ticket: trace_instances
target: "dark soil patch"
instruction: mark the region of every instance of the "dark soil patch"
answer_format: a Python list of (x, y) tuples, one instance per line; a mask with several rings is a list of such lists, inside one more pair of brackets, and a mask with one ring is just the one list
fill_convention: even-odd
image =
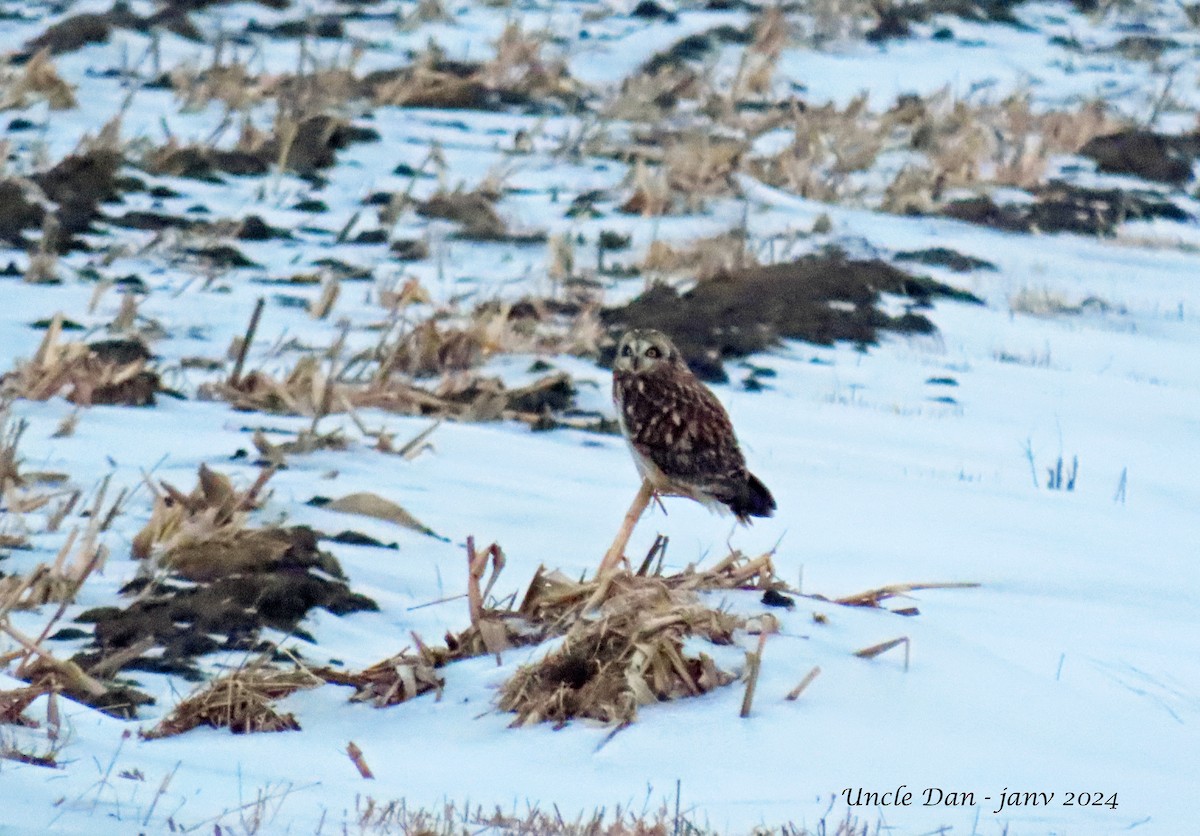
[(1012, 10), (1025, 0), (919, 0), (915, 2), (895, 2), (891, 0), (882, 0), (872, 5), (879, 21), (865, 36), (868, 41), (876, 43), (884, 42), (890, 39), (907, 37), (911, 34), (910, 23), (927, 23), (936, 16), (951, 16), (978, 23), (999, 23), (1025, 28), (1015, 16)]
[(437, 193), (417, 206), (417, 213), (423, 217), (448, 220), (460, 223), (460, 229), (453, 237), (463, 240), (523, 244), (544, 242), (547, 236), (542, 231), (511, 231), (507, 223), (494, 206), (493, 198), (478, 192)]
[(1032, 228), (1020, 208), (1008, 206), (1000, 207), (988, 195), (949, 202), (941, 208), (941, 214), (954, 219), (1012, 232), (1029, 232)]
[(120, 665), (119, 669), (179, 674), (190, 679), (201, 678), (195, 659), (216, 650), (252, 651), (261, 649), (261, 629), (270, 628), (312, 640), (298, 625), (310, 610), (319, 607), (338, 615), (379, 609), (371, 599), (350, 591), (337, 559), (317, 548), (317, 535), (307, 527), (246, 530), (226, 539), (201, 542), (171, 552), (172, 579), (158, 584), (144, 581), (131, 584), (123, 592), (138, 592), (140, 598), (125, 608), (101, 607), (82, 613), (75, 621), (94, 624), (93, 645), (73, 659), (86, 669), (149, 638), (154, 646)]
[[(90, 44), (107, 42), (115, 29), (125, 29), (147, 34), (156, 29), (165, 29), (183, 38), (196, 42), (202, 42), (205, 36), (189, 17), (189, 13), (216, 4), (197, 0), (180, 0), (180, 2), (158, 2), (156, 12), (147, 16), (139, 16), (124, 2), (116, 2), (109, 11), (102, 13), (87, 13), (71, 16), (51, 26), (43, 33), (25, 44), (25, 52), (21, 57), (27, 58), (41, 49), (49, 49), (52, 54), (61, 54), (76, 51)], [(317, 24), (317, 34), (328, 29), (328, 23), (321, 19)], [(270, 2), (262, 4), (280, 8), (278, 3)], [(250, 31), (259, 31), (251, 24)], [(284, 8), (287, 4), (286, 0), (281, 0)]]
[(238, 176), (256, 176), (266, 174), (270, 169), (272, 161), (258, 154), (235, 150), (231, 151), (193, 147), (165, 148), (151, 154), (142, 164), (150, 174), (184, 177), (212, 182), (221, 182), (220, 173)]
[[(492, 90), (473, 76), (482, 68), (478, 65), (468, 65), (461, 62), (439, 62), (432, 68), (433, 80), (409, 90), (402, 100), (403, 107), (434, 108), (456, 110), (497, 110), (507, 104), (526, 104), (527, 97), (506, 96), (501, 92)], [(402, 83), (413, 75), (411, 69), (374, 71), (366, 75), (361, 82), (363, 92), (373, 99), (389, 86)]]
[(170, 228), (185, 230), (193, 229), (200, 222), (187, 218), (155, 212), (141, 211), (132, 211), (120, 216), (108, 218), (108, 222), (118, 227), (148, 231), (160, 231)]
[[(727, 381), (722, 362), (761, 351), (784, 339), (799, 339), (827, 346), (843, 340), (866, 346), (877, 342), (880, 331), (888, 330), (903, 333), (931, 333), (935, 326), (925, 317), (912, 311), (894, 318), (877, 307), (883, 292), (910, 298), (914, 307), (926, 307), (938, 296), (978, 302), (976, 297), (930, 279), (913, 276), (879, 260), (861, 261), (848, 259), (840, 251), (809, 256), (792, 263), (754, 268), (704, 281), (683, 295), (663, 284), (652, 288), (625, 306), (604, 311), (603, 320), (615, 336), (629, 328), (657, 328), (670, 336), (696, 374), (707, 381)], [(602, 359), (611, 365), (612, 347)]]
[(60, 54), (77, 50), (89, 44), (107, 42), (112, 32), (112, 24), (109, 19), (109, 14), (92, 14), (88, 13), (69, 17), (51, 26), (40, 35), (26, 43), (25, 48), (29, 53), (35, 53), (43, 49), (49, 49), (52, 54)]
[(58, 251), (63, 252), (82, 247), (73, 237), (91, 229), (91, 223), (100, 216), (99, 204), (114, 201), (121, 198), (116, 177), (123, 159), (116, 151), (96, 150), (85, 154), (68, 156), (48, 171), (35, 175), (31, 178), (59, 208), (54, 212), (59, 224), (59, 239), (52, 243)]
[(1170, 201), (1152, 192), (1084, 188), (1056, 181), (1035, 190), (1036, 203), (999, 205), (986, 196), (948, 203), (942, 210), (942, 214), (956, 219), (1014, 232), (1069, 232), (1083, 235), (1112, 236), (1119, 225), (1127, 221), (1162, 219), (1183, 222), (1191, 220), (1190, 215)]
[(357, 531), (345, 530), (335, 535), (322, 538), (334, 542), (350, 545), (375, 547), (393, 550), (399, 550), (399, 544), (395, 542), (387, 543)]
[(1134, 175), (1149, 180), (1180, 186), (1192, 179), (1193, 164), (1200, 151), (1200, 134), (1188, 134), (1175, 136), (1160, 134), (1142, 130), (1131, 130), (1093, 138), (1080, 149), (1079, 154), (1095, 161), (1099, 170), (1103, 172)]
[(96, 405), (150, 406), (156, 405), (156, 395), (163, 390), (161, 379), (157, 372), (149, 370), (142, 370), (116, 383), (94, 387), (88, 394), (85, 402), (70, 395), (68, 399), (74, 402)]
[(666, 22), (675, 22), (677, 19), (677, 15), (653, 0), (641, 0), (631, 11), (629, 16), (649, 20), (660, 20)]
[(1173, 203), (1151, 192), (1133, 192), (1114, 189), (1090, 189), (1054, 182), (1037, 190), (1038, 200), (1031, 212), (1030, 219), (1034, 228), (1043, 232), (1068, 232), (1106, 236), (1114, 234), (1117, 226), (1126, 221), (1149, 220), (1159, 218), (1180, 222), (1190, 221), (1191, 216)]
[(357, 245), (375, 245), (386, 244), (388, 241), (388, 234), (386, 230), (378, 229), (366, 230), (356, 235), (349, 243)]
[(100, 361), (121, 365), (151, 360), (152, 356), (146, 345), (139, 340), (129, 339), (109, 339), (92, 342), (88, 344), (88, 348)]
[(23, 234), (27, 230), (41, 228), (45, 214), (43, 207), (29, 200), (20, 182), (13, 180), (2, 180), (0, 184), (0, 240), (15, 247), (25, 248), (28, 244)]
[(1113, 46), (1113, 50), (1129, 60), (1136, 61), (1153, 61), (1161, 58), (1164, 53), (1171, 50), (1180, 48), (1181, 44), (1171, 39), (1148, 35), (1131, 35), (1122, 38)]
[(240, 250), (228, 245), (216, 245), (202, 248), (194, 248), (187, 250), (188, 253), (201, 259), (216, 269), (251, 268), (260, 266), (255, 262), (249, 259)]
[(332, 15), (319, 16), (281, 22), (275, 25), (265, 25), (253, 20), (245, 27), (248, 33), (266, 35), (279, 38), (291, 38), (312, 37), (336, 39), (345, 37), (345, 29), (341, 19)]
[(441, 59), (423, 65), (373, 71), (363, 76), (359, 83), (360, 94), (379, 103), (405, 107), (494, 111), (515, 107), (526, 113), (552, 113), (579, 109), (583, 103), (580, 94), (570, 91), (570, 84), (564, 70), (550, 62), (541, 62), (530, 66), (529, 70), (499, 84), (480, 62)]
[[(358, 127), (331, 116), (322, 115), (307, 118), (298, 125), (295, 138), (288, 148), (285, 164), (288, 168), (300, 174), (309, 174), (321, 169), (331, 167), (336, 161), (335, 152), (353, 143), (378, 141), (382, 138), (375, 129)], [(280, 140), (274, 139), (261, 150), (272, 161), (278, 158), (280, 153)]]
[[(181, 147), (167, 146), (150, 153), (142, 162), (143, 169), (152, 174), (185, 177), (219, 183), (221, 173), (237, 176), (259, 176), (267, 173), (279, 162), (284, 142), (281, 137), (273, 137), (254, 149), (220, 150), (193, 146)], [(354, 143), (380, 141), (380, 136), (375, 129), (355, 126), (344, 120), (331, 116), (319, 115), (304, 119), (296, 126), (294, 139), (287, 146), (285, 167), (299, 175), (312, 177), (320, 170), (332, 166), (336, 161), (336, 152)]]
[(263, 241), (275, 239), (291, 239), (291, 234), (286, 230), (270, 226), (260, 217), (256, 215), (250, 215), (242, 220), (237, 237), (242, 240), (257, 241)]
[(951, 249), (940, 247), (936, 247), (922, 250), (898, 252), (895, 256), (896, 261), (914, 262), (931, 266), (941, 266), (956, 272), (964, 273), (976, 270), (997, 270), (996, 266), (988, 261), (960, 253)]
[(417, 261), (427, 259), (430, 254), (428, 244), (422, 239), (399, 239), (391, 243), (389, 248), (393, 258), (402, 261)]

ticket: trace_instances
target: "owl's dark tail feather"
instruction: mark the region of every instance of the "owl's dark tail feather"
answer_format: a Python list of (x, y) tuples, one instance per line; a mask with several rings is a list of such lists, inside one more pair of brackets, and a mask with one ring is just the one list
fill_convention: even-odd
[(777, 506), (773, 497), (765, 485), (753, 474), (747, 474), (745, 489), (727, 503), (729, 507), (741, 523), (748, 523), (750, 517), (771, 517)]

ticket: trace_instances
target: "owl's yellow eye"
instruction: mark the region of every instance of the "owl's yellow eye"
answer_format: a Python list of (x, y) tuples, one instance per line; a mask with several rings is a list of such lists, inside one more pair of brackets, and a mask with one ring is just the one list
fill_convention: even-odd
[(648, 358), (655, 359), (659, 358), (661, 356), (661, 352), (659, 348), (652, 346), (646, 350), (645, 354)]

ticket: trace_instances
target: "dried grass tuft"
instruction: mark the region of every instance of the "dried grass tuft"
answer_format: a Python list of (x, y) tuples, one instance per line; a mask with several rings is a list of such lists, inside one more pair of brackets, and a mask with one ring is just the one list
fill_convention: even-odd
[(719, 668), (707, 654), (692, 655), (684, 651), (684, 640), (697, 635), (718, 644), (732, 644), (734, 631), (742, 622), (736, 617), (696, 603), (693, 596), (653, 579), (627, 577), (617, 582), (595, 617), (581, 620), (568, 631), (562, 646), (531, 665), (524, 666), (505, 684), (499, 700), (500, 709), (518, 714), (514, 726), (548, 721), (560, 726), (579, 716), (622, 725), (636, 719), (638, 707), (656, 702), (700, 695), (733, 681), (735, 676)]
[(133, 539), (131, 546), (131, 556), (140, 560), (149, 558), (156, 553), (165, 556), (205, 543), (220, 542), (229, 543), (243, 535), (248, 513), (258, 507), (262, 499), (261, 492), (275, 471), (273, 467), (263, 469), (255, 483), (239, 491), (228, 477), (201, 464), (196, 486), (186, 494), (169, 483), (160, 482), (158, 486), (150, 485), (156, 496), (150, 519)]
[(494, 544), (480, 551), (469, 537), (467, 555), (469, 570), (468, 595), (471, 625), (460, 633), (447, 635), (444, 645), (430, 646), (414, 635), (415, 650), (406, 650), (363, 671), (349, 674), (325, 669), (313, 671), (327, 681), (356, 687), (354, 699), (386, 707), (432, 691), (440, 695), (443, 682), (436, 670), (452, 661), (484, 655), (498, 656), (511, 647), (532, 645), (564, 635), (564, 645), (538, 662), (521, 669), (503, 689), (500, 709), (517, 713), (516, 725), (544, 721), (561, 724), (574, 717), (588, 717), (606, 722), (627, 723), (635, 719), (638, 707), (656, 701), (699, 695), (733, 681), (735, 676), (718, 668), (707, 654), (689, 655), (682, 643), (695, 635), (718, 644), (731, 644), (736, 629), (745, 626), (743, 619), (701, 604), (695, 594), (703, 590), (777, 586), (769, 553), (752, 559), (735, 552), (705, 572), (690, 568), (670, 577), (650, 569), (653, 558), (662, 554), (658, 543), (636, 574), (607, 573), (600, 579), (574, 581), (561, 573), (538, 570), (517, 607), (495, 608), (485, 604), (505, 561), (502, 551)]
[(159, 375), (147, 367), (149, 354), (144, 350), (137, 356), (123, 356), (96, 350), (93, 346), (81, 342), (63, 341), (63, 318), (60, 312), (54, 316), (33, 359), (18, 361), (13, 370), (0, 377), (0, 392), (5, 397), (41, 401), (60, 395), (77, 405), (116, 404), (139, 406), (154, 405), (160, 386)]
[(229, 728), (235, 734), (297, 730), (301, 727), (292, 714), (277, 711), (273, 702), (297, 691), (320, 686), (323, 680), (306, 669), (298, 666), (286, 671), (272, 667), (261, 657), (239, 668), (219, 676), (182, 701), (164, 718), (150, 730), (142, 733), (144, 739), (154, 739), (178, 735), (197, 727)]
[(53, 62), (49, 48), (43, 48), (36, 53), (19, 69), (0, 66), (0, 111), (11, 109), (24, 109), (39, 101), (45, 101), (52, 110), (69, 110), (78, 106), (73, 87), (60, 76)]
[(745, 236), (741, 230), (733, 230), (710, 237), (699, 239), (679, 245), (673, 245), (661, 240), (652, 242), (641, 264), (642, 271), (660, 276), (684, 276), (701, 281), (724, 275), (734, 274), (745, 268), (758, 266), (759, 262), (747, 249)]
[(355, 687), (356, 693), (350, 698), (352, 702), (368, 702), (378, 709), (405, 702), (426, 693), (435, 692), (440, 699), (445, 680), (435, 671), (442, 663), (416, 636), (417, 652), (407, 650), (356, 673), (348, 673), (328, 668), (313, 669), (312, 673), (328, 683)]

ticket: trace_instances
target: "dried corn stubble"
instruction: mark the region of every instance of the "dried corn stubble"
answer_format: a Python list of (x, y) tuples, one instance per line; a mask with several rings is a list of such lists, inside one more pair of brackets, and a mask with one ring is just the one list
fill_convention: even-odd
[(37, 656), (18, 667), (16, 674), (40, 694), (60, 694), (120, 719), (130, 719), (136, 716), (137, 707), (154, 703), (153, 698), (122, 682), (100, 679), (90, 674), (74, 661), (57, 659), (10, 625), (0, 623), (0, 627), (11, 636), (20, 640), (31, 651), (36, 651)]
[(440, 50), (432, 48), (422, 53), (412, 65), (400, 70), (386, 70), (368, 74), (362, 80), (362, 91), (378, 105), (481, 109), (495, 109), (503, 105), (543, 105), (546, 100), (578, 101), (587, 91), (570, 76), (566, 61), (543, 56), (543, 47), (548, 40), (544, 35), (524, 32), (517, 22), (510, 22), (496, 44), (496, 54), (491, 60), (481, 63), (446, 60)]
[(35, 355), (31, 360), (17, 362), (13, 370), (0, 377), (0, 391), (5, 396), (37, 401), (43, 401), (61, 394), (73, 403), (84, 406), (96, 404), (115, 404), (139, 406), (153, 405), (160, 386), (160, 379), (157, 373), (147, 368), (147, 354), (135, 358), (113, 355), (81, 342), (63, 342), (63, 315), (55, 314)]
[(297, 691), (322, 685), (323, 680), (305, 669), (298, 667), (286, 671), (271, 667), (261, 657), (242, 667), (218, 677), (181, 702), (162, 720), (142, 736), (147, 739), (175, 736), (200, 726), (230, 729), (234, 734), (296, 730), (301, 727), (292, 714), (277, 711), (273, 702)]
[[(553, 637), (568, 635), (565, 647), (536, 665), (521, 670), (505, 690), (501, 707), (521, 713), (521, 723), (547, 719), (562, 722), (574, 715), (625, 722), (633, 718), (638, 704), (703, 693), (734, 680), (705, 655), (685, 656), (681, 644), (686, 637), (700, 635), (716, 643), (728, 644), (742, 620), (697, 603), (695, 591), (777, 585), (769, 553), (752, 559), (736, 551), (705, 572), (690, 568), (670, 577), (649, 572), (649, 561), (637, 575), (610, 574), (599, 580), (572, 580), (558, 571), (538, 570), (518, 606), (502, 610), (484, 605), (505, 560), (495, 544), (477, 552), (469, 539), (469, 599), (472, 624), (462, 632), (446, 634), (444, 645), (428, 645), (414, 635), (416, 651), (408, 649), (363, 671), (349, 674), (324, 668), (313, 671), (327, 681), (357, 687), (353, 701), (366, 701), (382, 708), (442, 688), (436, 669), (456, 660), (498, 654), (512, 647), (535, 645)], [(482, 584), (489, 562), (493, 570), (486, 584)]]
[(31, 57), (20, 69), (0, 67), (0, 111), (16, 108), (25, 108), (40, 100), (45, 101), (52, 110), (69, 110), (77, 106), (74, 88), (60, 76), (52, 60), (50, 48), (43, 48)]
[(518, 713), (516, 724), (549, 721), (560, 725), (575, 716), (624, 723), (634, 720), (639, 705), (702, 694), (733, 681), (735, 676), (718, 668), (708, 655), (688, 656), (683, 650), (683, 640), (697, 635), (717, 644), (732, 644), (734, 630), (744, 626), (743, 619), (699, 604), (695, 593), (705, 590), (777, 586), (770, 553), (752, 559), (736, 551), (706, 571), (689, 568), (675, 575), (649, 574), (649, 558), (636, 575), (610, 573), (591, 581), (575, 582), (557, 572), (536, 574), (518, 611), (549, 636), (567, 634), (562, 648), (518, 671), (501, 692), (500, 708)]
[(443, 663), (417, 638), (418, 651), (406, 650), (357, 673), (346, 673), (327, 668), (314, 669), (312, 673), (329, 683), (356, 687), (356, 693), (350, 698), (350, 702), (368, 702), (377, 708), (392, 706), (432, 691), (436, 692), (439, 700), (445, 681), (435, 670)]
[(640, 267), (647, 272), (670, 276), (684, 276), (702, 281), (743, 269), (758, 266), (758, 260), (747, 249), (745, 236), (736, 230), (700, 239), (676, 246), (660, 240), (653, 242), (648, 249)]
[(18, 688), (0, 691), (0, 725), (16, 725), (30, 728), (38, 726), (36, 721), (26, 716), (24, 712), (35, 700), (49, 692), (44, 687), (36, 686), (26, 686)]
[(518, 714), (515, 726), (545, 721), (561, 725), (576, 716), (626, 724), (636, 719), (638, 706), (684, 697), (697, 696), (734, 681), (734, 675), (720, 669), (704, 652), (692, 657), (683, 650), (684, 639), (699, 635), (715, 643), (728, 644), (740, 622), (737, 617), (702, 606), (663, 585), (643, 582), (605, 602), (597, 619), (580, 621), (568, 633), (562, 647), (534, 663), (521, 668), (503, 688), (498, 707)]
[(257, 480), (245, 490), (237, 491), (229, 478), (200, 464), (197, 484), (188, 495), (164, 481), (155, 491), (156, 496), (150, 520), (134, 538), (131, 547), (131, 555), (136, 559), (148, 559), (156, 549), (162, 554), (178, 548), (216, 540), (228, 540), (244, 530), (248, 512), (258, 507), (261, 491), (274, 472), (273, 468), (264, 469)]

